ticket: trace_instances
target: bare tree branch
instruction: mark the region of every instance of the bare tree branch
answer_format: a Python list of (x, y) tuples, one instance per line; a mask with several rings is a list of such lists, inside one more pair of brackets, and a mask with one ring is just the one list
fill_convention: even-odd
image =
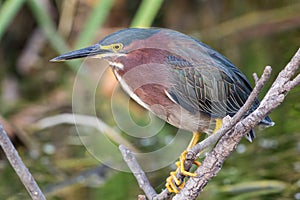
[(284, 89), (289, 90), (290, 90), (297, 86), (299, 84), (300, 80), (300, 74), (298, 74), (294, 79), (287, 83), (286, 84), (285, 86), (287, 87)]
[[(140, 187), (145, 193), (148, 198), (151, 199), (157, 195), (146, 176), (144, 171), (143, 171), (135, 158), (133, 154), (129, 149), (122, 145), (120, 145), (119, 148), (122, 154), (123, 158), (132, 172), (136, 178)], [(139, 200), (141, 198), (140, 196)]]
[(253, 73), (253, 77), (255, 82), (255, 86), (256, 85), (259, 79), (257, 73)]
[(153, 200), (162, 200), (169, 199), (171, 195), (169, 191), (167, 190), (169, 189), (164, 189), (163, 191), (153, 198)]
[(146, 197), (143, 195), (138, 195), (138, 200), (146, 200)]
[(33, 129), (37, 129), (39, 130), (51, 127), (62, 124), (80, 125), (85, 126), (89, 126), (94, 128), (98, 130), (116, 143), (125, 145), (133, 151), (138, 152), (138, 149), (137, 149), (128, 141), (123, 137), (116, 131), (100, 119), (96, 117), (92, 116), (78, 114), (72, 113), (64, 113), (62, 114), (56, 115), (49, 117), (48, 117), (41, 119), (35, 123), (32, 127)]
[[(132, 151), (128, 148), (123, 145), (120, 145), (119, 148), (122, 154), (124, 160), (127, 164), (130, 169), (133, 173), (136, 178), (141, 189), (143, 190), (146, 195), (148, 199), (155, 200), (162, 200), (167, 199), (170, 197), (170, 193), (167, 189), (163, 190), (160, 194), (157, 194), (151, 185), (148, 179), (147, 178), (145, 173), (137, 161)], [(137, 199), (145, 199), (147, 198), (143, 195), (139, 195)]]
[(22, 161), (16, 150), (7, 135), (4, 129), (0, 123), (0, 144), (5, 153), (7, 158), (16, 172), (20, 179), (23, 184), (27, 190), (33, 200), (46, 200), (45, 196), (44, 195), (35, 181), (33, 177), (27, 168)]

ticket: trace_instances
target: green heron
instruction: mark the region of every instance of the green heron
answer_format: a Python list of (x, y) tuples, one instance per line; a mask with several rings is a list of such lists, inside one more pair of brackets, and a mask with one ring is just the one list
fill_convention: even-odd
[[(89, 47), (77, 50), (64, 54), (53, 59), (50, 61), (63, 61), (77, 58), (90, 57), (104, 59), (108, 62), (121, 86), (136, 102), (173, 126), (193, 132), (193, 137), (187, 149), (188, 150), (199, 141), (200, 133), (203, 132), (210, 134), (218, 130), (222, 124), (222, 120), (226, 115), (233, 116), (244, 104), (252, 90), (251, 86), (245, 75), (226, 58), (222, 55), (205, 44), (191, 37), (176, 31), (167, 29), (157, 28), (141, 29), (143, 28), (131, 28), (118, 31), (106, 37), (96, 44)], [(196, 174), (183, 170), (182, 166), (184, 162), (186, 151), (180, 156), (180, 160), (177, 164), (178, 168), (175, 172), (171, 172), (171, 176), (167, 180), (166, 186), (170, 192), (178, 192), (183, 185), (182, 180), (176, 180), (174, 174), (180, 170), (180, 173), (185, 176), (195, 176)], [(267, 116), (259, 124), (270, 127), (274, 124), (271, 119)], [(259, 106), (259, 101), (257, 98), (252, 107), (246, 115), (246, 116), (253, 111)], [(253, 130), (247, 134), (246, 138), (251, 142), (255, 136)]]

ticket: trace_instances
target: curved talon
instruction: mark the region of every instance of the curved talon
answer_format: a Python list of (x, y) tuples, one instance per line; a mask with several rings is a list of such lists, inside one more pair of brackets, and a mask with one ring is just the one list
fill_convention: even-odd
[(183, 188), (185, 183), (184, 180), (179, 180), (176, 176), (180, 168), (179, 169), (180, 162), (176, 162), (176, 164), (178, 167), (175, 171), (171, 172), (170, 171), (170, 176), (166, 179), (166, 183), (165, 185), (169, 192), (172, 193), (176, 193), (176, 194), (180, 191), (178, 190)]
[(201, 165), (201, 162), (197, 161), (192, 162), (198, 167)]
[(175, 171), (170, 173), (170, 175), (174, 181), (177, 186), (180, 186), (182, 182), (182, 181), (177, 178), (176, 175), (178, 170)]
[[(178, 190), (183, 188), (185, 183), (183, 182), (181, 185), (177, 186), (176, 182), (175, 184), (176, 180), (179, 180), (176, 178), (176, 174), (175, 176), (175, 180), (174, 177), (172, 175), (166, 179), (166, 183), (165, 185), (169, 192), (172, 193), (177, 193), (175, 194), (179, 193), (180, 190)], [(173, 173), (175, 173), (174, 171)]]
[(178, 191), (178, 190), (172, 180), (172, 177), (171, 176), (166, 179), (166, 184), (165, 185), (169, 192), (171, 193), (175, 192), (176, 194)]

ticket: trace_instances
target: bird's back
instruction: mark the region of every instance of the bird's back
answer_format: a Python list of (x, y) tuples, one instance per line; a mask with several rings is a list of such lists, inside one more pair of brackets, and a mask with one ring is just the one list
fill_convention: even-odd
[[(174, 34), (181, 37), (181, 43), (174, 41), (175, 45), (180, 49), (180, 45), (184, 45), (189, 48), (184, 48), (184, 50), (172, 52), (172, 55), (168, 57), (168, 63), (171, 67), (173, 72), (174, 82), (173, 86), (168, 91), (173, 100), (192, 113), (198, 112), (202, 112), (214, 118), (222, 118), (227, 115), (232, 116), (237, 113), (239, 109), (243, 106), (252, 91), (252, 87), (244, 74), (231, 62), (225, 57), (205, 44), (195, 39), (175, 31), (174, 33), (167, 33), (170, 35)], [(272, 121), (267, 115), (260, 123), (269, 126), (273, 125)], [(256, 109), (259, 105), (259, 101), (257, 98), (247, 115)]]

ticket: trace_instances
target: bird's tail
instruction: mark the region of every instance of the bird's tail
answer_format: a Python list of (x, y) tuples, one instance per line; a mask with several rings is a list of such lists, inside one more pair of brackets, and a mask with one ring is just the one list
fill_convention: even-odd
[(254, 130), (252, 129), (250, 132), (245, 135), (245, 137), (249, 142), (253, 142), (254, 138), (256, 137), (255, 134)]
[(260, 123), (260, 125), (261, 125), (268, 127), (276, 125), (275, 124), (269, 116), (266, 116)]
[[(258, 124), (261, 125), (264, 127), (268, 127), (276, 125), (275, 124), (269, 116), (267, 116)], [(247, 133), (245, 137), (249, 142), (253, 142), (254, 138), (256, 137), (255, 134), (254, 130), (253, 129), (248, 133)]]

